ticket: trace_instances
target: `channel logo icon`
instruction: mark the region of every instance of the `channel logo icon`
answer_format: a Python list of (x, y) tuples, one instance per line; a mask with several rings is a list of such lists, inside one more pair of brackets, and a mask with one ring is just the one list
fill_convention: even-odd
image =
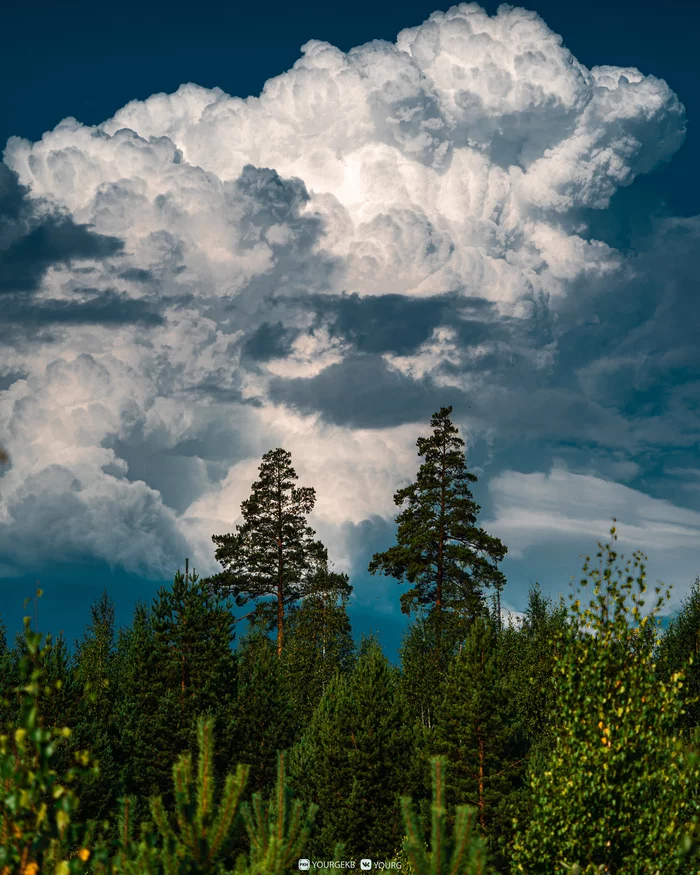
[(302, 871), (308, 871), (310, 868), (310, 863), (309, 859), (300, 859), (298, 862), (298, 869)]
[(360, 866), (361, 870), (365, 871), (367, 870), (371, 870), (372, 863), (371, 859), (370, 859), (365, 858), (360, 860)]

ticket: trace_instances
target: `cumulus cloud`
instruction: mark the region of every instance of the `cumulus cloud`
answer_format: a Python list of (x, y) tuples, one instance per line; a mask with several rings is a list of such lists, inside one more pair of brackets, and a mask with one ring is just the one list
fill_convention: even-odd
[[(643, 368), (644, 323), (668, 291), (666, 274), (648, 280), (633, 308), (631, 285), (668, 247), (652, 239), (637, 261), (589, 232), (587, 212), (607, 209), (615, 192), (670, 158), (685, 137), (684, 109), (665, 82), (632, 68), (585, 68), (536, 14), (504, 5), (492, 18), (474, 2), (454, 7), (398, 34), (395, 42), (374, 41), (345, 53), (323, 41), (309, 40), (293, 68), (268, 81), (260, 95), (244, 99), (192, 84), (127, 105), (95, 128), (69, 117), (35, 143), (11, 137), (0, 166), (0, 304), (3, 320), (0, 366), (0, 431), (12, 458), (0, 481), (0, 553), (16, 569), (60, 555), (91, 555), (128, 568), (163, 573), (188, 551), (202, 571), (214, 571), (210, 534), (231, 530), (264, 452), (276, 445), (289, 449), (305, 483), (318, 488), (317, 524), (343, 567), (351, 568), (350, 548), (368, 519), (378, 530), (394, 515), (393, 491), (415, 473), (417, 430), (441, 404), (453, 404), (467, 435), (512, 446), (523, 440), (583, 441), (633, 452), (660, 433), (662, 423), (631, 421), (605, 376)], [(635, 350), (626, 325), (613, 329), (601, 315), (635, 312), (640, 348)], [(661, 231), (689, 261), (692, 246), (671, 221)]]

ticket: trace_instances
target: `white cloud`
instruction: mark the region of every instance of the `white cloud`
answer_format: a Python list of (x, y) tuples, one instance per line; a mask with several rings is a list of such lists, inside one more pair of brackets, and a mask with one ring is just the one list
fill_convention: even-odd
[[(0, 552), (18, 568), (55, 555), (87, 553), (128, 568), (164, 569), (191, 543), (200, 570), (212, 570), (211, 533), (231, 528), (264, 451), (280, 444), (291, 451), (302, 482), (316, 485), (318, 528), (347, 564), (339, 528), (375, 513), (390, 519), (397, 481), (415, 474), (415, 425), (379, 430), (338, 429), (266, 401), (267, 381), (274, 377), (310, 377), (342, 359), (349, 346), (325, 324), (314, 326), (296, 302), (349, 289), (367, 297), (398, 293), (420, 298), (452, 292), (490, 299), (504, 317), (529, 319), (532, 296), (565, 295), (573, 279), (617, 271), (620, 259), (607, 245), (582, 239), (577, 210), (606, 207), (613, 192), (673, 153), (683, 140), (683, 109), (665, 82), (626, 68), (584, 68), (535, 14), (503, 5), (493, 19), (475, 4), (461, 4), (399, 34), (396, 43), (373, 42), (345, 53), (321, 41), (308, 41), (294, 67), (267, 82), (261, 96), (243, 99), (191, 84), (129, 104), (96, 128), (68, 118), (35, 143), (11, 137), (3, 158), (36, 198), (72, 214), (74, 221), (124, 240), (124, 253), (48, 270), (36, 298), (71, 300), (84, 287), (118, 290), (159, 307), (164, 325), (144, 327), (67, 326), (3, 350), (2, 365), (27, 375), (0, 393), (0, 426), (12, 458), (0, 495)], [(165, 505), (155, 484), (129, 478), (128, 464), (113, 447), (167, 459), (188, 442), (203, 442), (212, 431), (219, 434), (216, 460), (202, 455), (189, 505), (182, 513)], [(449, 329), (439, 328), (416, 355), (386, 356), (401, 373), (420, 379), (449, 364), (455, 373), (442, 384), (473, 388), (474, 378), (458, 369), (496, 351), (498, 344), (488, 340), (464, 353)], [(601, 515), (568, 517), (560, 492), (529, 523), (500, 503), (497, 521), (523, 546), (546, 525), (562, 532), (582, 523), (598, 533)], [(242, 348), (254, 328), (281, 318), (298, 332), (286, 350), (246, 370)], [(494, 497), (517, 501), (525, 487), (550, 495), (535, 475), (509, 475), (494, 483)], [(665, 518), (661, 544), (689, 537), (694, 521)], [(538, 368), (548, 366), (554, 355), (548, 347), (521, 351)], [(208, 473), (214, 462), (222, 467), (221, 480)], [(255, 397), (262, 406), (240, 404)]]
[(510, 553), (521, 555), (527, 549), (546, 542), (586, 535), (593, 539), (605, 538), (610, 528), (612, 516), (616, 517), (619, 542), (640, 549), (671, 550), (696, 548), (700, 534), (700, 512), (675, 506), (669, 501), (654, 498), (622, 484), (590, 475), (574, 474), (562, 467), (553, 467), (548, 474), (541, 472), (529, 474), (506, 470), (489, 481), (489, 490), (494, 502), (492, 526), (509, 546)]

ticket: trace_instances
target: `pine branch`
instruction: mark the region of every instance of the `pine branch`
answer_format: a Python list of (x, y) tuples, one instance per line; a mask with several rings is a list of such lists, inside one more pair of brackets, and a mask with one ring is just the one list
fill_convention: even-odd
[(401, 802), (405, 831), (404, 850), (416, 875), (486, 875), (485, 850), (483, 840), (472, 832), (477, 809), (469, 806), (457, 806), (453, 840), (448, 840), (446, 834), (445, 779), (445, 758), (434, 756), (431, 760), (433, 786), (431, 848), (429, 852), (422, 838), (420, 825), (414, 809), (411, 797), (402, 797)]

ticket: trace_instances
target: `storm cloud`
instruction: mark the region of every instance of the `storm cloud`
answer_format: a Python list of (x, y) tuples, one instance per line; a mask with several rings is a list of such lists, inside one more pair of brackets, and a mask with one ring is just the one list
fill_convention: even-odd
[[(485, 483), (481, 495), (495, 532), (522, 552), (541, 541), (553, 494), (618, 477), (627, 485), (605, 489), (607, 510), (632, 513), (637, 493), (656, 516), (682, 517), (681, 551), (699, 530), (700, 492), (686, 489), (672, 503), (658, 465), (664, 453), (682, 470), (700, 469), (697, 449), (700, 432), (697, 282), (700, 219), (660, 216), (617, 237), (598, 216), (614, 212), (615, 194), (672, 157), (685, 138), (684, 106), (664, 81), (630, 67), (584, 67), (535, 13), (503, 5), (492, 18), (475, 3), (458, 5), (398, 34), (395, 42), (374, 41), (348, 51), (311, 39), (292, 68), (268, 81), (260, 95), (244, 99), (192, 84), (128, 104), (95, 128), (69, 117), (35, 143), (12, 137), (0, 166), (0, 434), (12, 457), (0, 480), (0, 551), (5, 569), (23, 570), (60, 552), (67, 561), (86, 555), (144, 574), (162, 574), (188, 552), (202, 574), (216, 571), (210, 534), (232, 530), (263, 453), (278, 445), (290, 450), (301, 482), (318, 490), (314, 522), (341, 568), (354, 568), (361, 532), (384, 532), (397, 510), (391, 497), (417, 470), (415, 444), (435, 410), (450, 403)], [(578, 503), (573, 501), (557, 533), (575, 534)], [(548, 474), (566, 458), (588, 473)], [(630, 538), (645, 542), (647, 523), (630, 523)], [(536, 521), (520, 527), (505, 499)], [(531, 471), (526, 448), (536, 447), (539, 473)]]

